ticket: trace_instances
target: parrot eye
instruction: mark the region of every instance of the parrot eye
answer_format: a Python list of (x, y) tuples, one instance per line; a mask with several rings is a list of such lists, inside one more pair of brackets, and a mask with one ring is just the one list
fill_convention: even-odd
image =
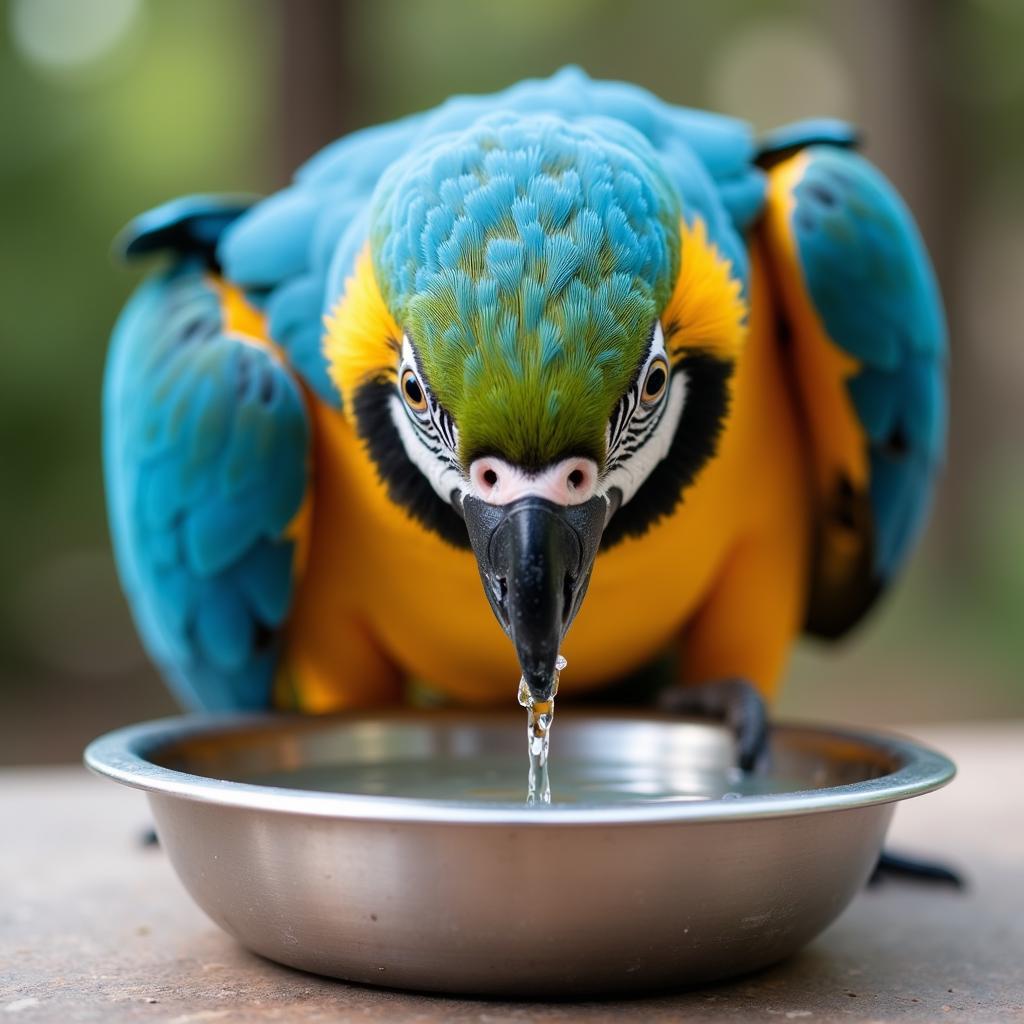
[(412, 368), (406, 368), (401, 375), (400, 391), (406, 404), (414, 413), (423, 413), (427, 408), (427, 401), (424, 390)]
[(666, 389), (668, 381), (668, 365), (666, 360), (659, 356), (652, 361), (647, 373), (641, 393), (641, 400), (646, 407), (655, 404), (662, 396)]

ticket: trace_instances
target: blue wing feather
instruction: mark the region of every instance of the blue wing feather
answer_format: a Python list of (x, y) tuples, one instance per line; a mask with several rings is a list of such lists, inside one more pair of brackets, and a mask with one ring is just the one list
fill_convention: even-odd
[(805, 170), (794, 190), (793, 232), (808, 291), (830, 339), (858, 361), (860, 369), (847, 386), (866, 436), (870, 467), (870, 495), (874, 533), (874, 570), (880, 581), (887, 581), (899, 570), (922, 527), (945, 445), (945, 372), (946, 330), (941, 300), (928, 256), (909, 212), (893, 188), (877, 170), (855, 153), (828, 147), (812, 147)]
[(859, 134), (854, 126), (842, 120), (831, 118), (810, 118), (782, 126), (767, 133), (758, 139), (757, 157), (760, 162), (771, 163), (780, 157), (816, 144), (823, 144), (836, 147), (851, 148), (859, 143)]
[(281, 535), (300, 507), (306, 491), (309, 428), (299, 386), (273, 353), (225, 332), (219, 295), (195, 259), (144, 283), (129, 302), (114, 331), (104, 386), (104, 460), (111, 533), (122, 582), (145, 645), (185, 703), (209, 709), (267, 707), (278, 650), (275, 635), (289, 609), (293, 585), (293, 543)]
[(253, 205), (258, 197), (247, 195), (203, 195), (179, 197), (147, 211), (132, 220), (119, 234), (114, 243), (114, 251), (124, 258), (129, 259), (164, 250), (186, 251), (211, 257), (225, 228)]

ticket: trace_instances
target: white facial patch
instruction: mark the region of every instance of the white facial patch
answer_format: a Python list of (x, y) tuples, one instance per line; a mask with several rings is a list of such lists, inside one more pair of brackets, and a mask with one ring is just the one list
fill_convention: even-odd
[(685, 404), (687, 385), (686, 374), (680, 371), (673, 374), (661, 418), (651, 435), (635, 452), (617, 463), (614, 469), (606, 473), (601, 482), (601, 490), (606, 493), (616, 487), (622, 494), (621, 504), (628, 502), (654, 469), (668, 454)]
[(466, 483), (460, 471), (451, 465), (444, 455), (440, 444), (435, 448), (423, 440), (410, 421), (402, 400), (396, 395), (390, 399), (390, 414), (406, 453), (410, 460), (428, 480), (438, 495), (447, 503), (451, 501), (453, 490), (462, 493), (466, 490)]
[[(668, 454), (685, 405), (688, 381), (684, 372), (672, 373), (664, 393), (656, 402), (644, 401), (644, 386), (653, 363), (661, 359), (668, 366), (663, 330), (660, 323), (656, 323), (647, 358), (636, 380), (617, 407), (607, 428), (607, 463), (596, 492), (607, 496), (613, 488), (620, 492), (622, 505), (631, 499), (653, 470)], [(464, 496), (473, 490), (462, 471), (457, 457), (458, 437), (454, 422), (428, 391), (414, 349), (407, 338), (403, 338), (399, 381), (406, 368), (413, 369), (426, 400), (426, 408), (414, 412), (397, 392), (389, 401), (389, 411), (407, 456), (444, 502), (451, 502), (453, 493)]]
[(656, 466), (667, 456), (679, 424), (686, 399), (688, 382), (685, 373), (678, 371), (671, 375), (666, 391), (656, 403), (645, 404), (643, 397), (645, 381), (653, 363), (660, 360), (668, 365), (663, 331), (659, 321), (655, 327), (647, 359), (635, 382), (616, 408), (608, 427), (608, 452), (605, 472), (599, 489), (606, 494), (614, 487), (621, 492), (623, 505), (631, 499)]
[(426, 478), (440, 498), (446, 503), (450, 502), (453, 491), (464, 493), (468, 487), (457, 460), (458, 433), (452, 418), (436, 401), (425, 386), (423, 374), (412, 346), (407, 337), (403, 339), (399, 380), (408, 367), (415, 372), (427, 406), (421, 411), (413, 411), (397, 393), (389, 399), (389, 411), (408, 458)]

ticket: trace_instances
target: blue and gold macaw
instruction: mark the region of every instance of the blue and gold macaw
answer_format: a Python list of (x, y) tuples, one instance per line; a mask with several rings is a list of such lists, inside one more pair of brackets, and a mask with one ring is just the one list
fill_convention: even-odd
[(907, 209), (880, 173), (855, 152), (853, 131), (833, 120), (800, 123), (757, 142), (742, 122), (669, 105), (638, 88), (566, 71), (486, 97), (456, 97), (434, 110), (342, 138), (305, 164), (290, 187), (261, 201), (190, 196), (143, 215), (127, 230), (126, 254), (170, 252), (171, 266), (142, 284), (116, 326), (106, 374), (104, 452), (110, 520), (122, 580), (147, 649), (184, 702), (211, 709), (286, 706), (314, 712), (399, 702), (413, 679), (463, 704), (508, 703), (521, 672), (537, 700), (550, 694), (558, 651), (568, 659), (562, 695), (601, 690), (671, 652), (676, 668), (674, 707), (710, 707), (747, 724), (776, 689), (790, 647), (802, 630), (835, 637), (854, 625), (899, 572), (923, 523), (944, 442), (945, 325), (932, 268)]

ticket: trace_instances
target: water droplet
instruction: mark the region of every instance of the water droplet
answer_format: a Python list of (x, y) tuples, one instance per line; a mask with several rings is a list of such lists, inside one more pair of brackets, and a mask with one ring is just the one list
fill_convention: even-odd
[(555, 674), (551, 697), (545, 702), (535, 702), (524, 677), (519, 682), (518, 703), (527, 709), (528, 757), (529, 761), (527, 805), (551, 804), (551, 787), (548, 766), (551, 727), (554, 715), (554, 699), (558, 689), (559, 674), (567, 665), (566, 659), (559, 654), (555, 664)]

